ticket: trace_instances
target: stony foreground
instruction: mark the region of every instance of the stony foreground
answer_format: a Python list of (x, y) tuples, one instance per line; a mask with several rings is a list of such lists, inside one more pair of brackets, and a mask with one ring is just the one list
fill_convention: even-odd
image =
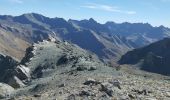
[(53, 89), (49, 88), (48, 90), (44, 89), (42, 84), (37, 86), (36, 87), (36, 91), (32, 91), (29, 95), (27, 94), (21, 96), (16, 98), (17, 99), (21, 99), (21, 100), (25, 99), (32, 100), (30, 99), (41, 100), (170, 100), (170, 82), (169, 80), (157, 79), (154, 78), (146, 75), (147, 76), (142, 76), (134, 75), (127, 73), (121, 73), (117, 76), (111, 75), (107, 75), (103, 74), (94, 76), (94, 75), (69, 75), (60, 76), (60, 81), (54, 82), (53, 87), (52, 85)]

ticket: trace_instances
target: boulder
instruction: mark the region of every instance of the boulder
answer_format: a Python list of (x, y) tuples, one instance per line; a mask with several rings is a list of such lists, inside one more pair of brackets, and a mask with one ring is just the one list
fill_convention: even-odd
[(81, 65), (77, 67), (77, 71), (81, 71), (88, 70), (87, 66), (85, 66)]
[(129, 99), (135, 99), (136, 98), (135, 95), (131, 94), (129, 94), (127, 95), (131, 98)]
[(121, 89), (120, 82), (119, 80), (111, 80), (113, 81), (108, 82), (112, 84), (116, 87), (120, 89)]
[(87, 70), (92, 71), (97, 69), (97, 67), (96, 66), (92, 66)]
[(96, 85), (101, 83), (91, 78), (90, 78), (88, 79), (84, 82), (84, 85)]
[(86, 90), (82, 90), (84, 91), (81, 91), (79, 95), (82, 96), (91, 96), (91, 95), (90, 91)]
[(66, 64), (69, 60), (69, 59), (67, 55), (63, 55), (57, 62), (57, 66), (58, 65)]
[(170, 99), (170, 92), (166, 92), (166, 97), (169, 97)]
[(112, 84), (111, 84), (107, 82), (103, 83), (101, 83), (101, 91), (104, 91), (108, 96), (112, 97), (113, 95)]
[(72, 94), (68, 96), (67, 99), (68, 100), (76, 100), (76, 95)]

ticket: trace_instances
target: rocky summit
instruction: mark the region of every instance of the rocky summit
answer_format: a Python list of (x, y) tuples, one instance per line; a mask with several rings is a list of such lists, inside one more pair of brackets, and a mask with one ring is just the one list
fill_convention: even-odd
[[(13, 100), (133, 100), (168, 100), (170, 97), (170, 81), (169, 77), (167, 77), (156, 74), (149, 73), (142, 71), (123, 65), (115, 67), (108, 64), (104, 64), (96, 55), (81, 48), (74, 44), (64, 41), (60, 41), (53, 39), (48, 39), (33, 45), (26, 50), (25, 57), (19, 62), (11, 60), (12, 58), (8, 58), (10, 61), (7, 66), (4, 70), (3, 79), (1, 79), (0, 90), (0, 98), (6, 100), (6, 99)], [(8, 59), (3, 56), (2, 59)], [(13, 67), (10, 67), (12, 63)]]

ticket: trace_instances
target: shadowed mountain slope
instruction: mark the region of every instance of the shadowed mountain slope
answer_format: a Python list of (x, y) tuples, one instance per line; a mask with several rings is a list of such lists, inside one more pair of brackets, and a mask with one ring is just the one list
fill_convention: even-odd
[(129, 52), (122, 56), (122, 57), (119, 62), (121, 64), (134, 64), (141, 63), (141, 69), (148, 71), (162, 74), (166, 75), (170, 75), (170, 50), (169, 52), (170, 48), (170, 39), (168, 38), (166, 38), (162, 40), (158, 42), (157, 42), (145, 47), (137, 49), (134, 50)]

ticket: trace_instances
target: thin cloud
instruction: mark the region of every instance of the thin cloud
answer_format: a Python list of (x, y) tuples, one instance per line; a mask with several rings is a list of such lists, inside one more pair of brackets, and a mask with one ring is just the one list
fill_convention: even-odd
[(163, 2), (170, 2), (170, 0), (160, 0)]
[(24, 2), (21, 0), (10, 0), (10, 2), (21, 4)]
[(96, 6), (88, 5), (84, 5), (86, 6), (81, 6), (81, 7), (93, 9), (97, 9), (97, 7)]
[(134, 11), (126, 11), (127, 14), (136, 14), (136, 12)]
[(106, 11), (111, 12), (122, 13), (132, 15), (132, 14), (136, 14), (136, 12), (134, 11), (128, 11), (120, 10), (118, 7), (114, 6), (106, 5), (96, 4), (90, 3), (92, 4), (87, 4), (83, 6), (80, 7), (91, 9), (94, 9)]

